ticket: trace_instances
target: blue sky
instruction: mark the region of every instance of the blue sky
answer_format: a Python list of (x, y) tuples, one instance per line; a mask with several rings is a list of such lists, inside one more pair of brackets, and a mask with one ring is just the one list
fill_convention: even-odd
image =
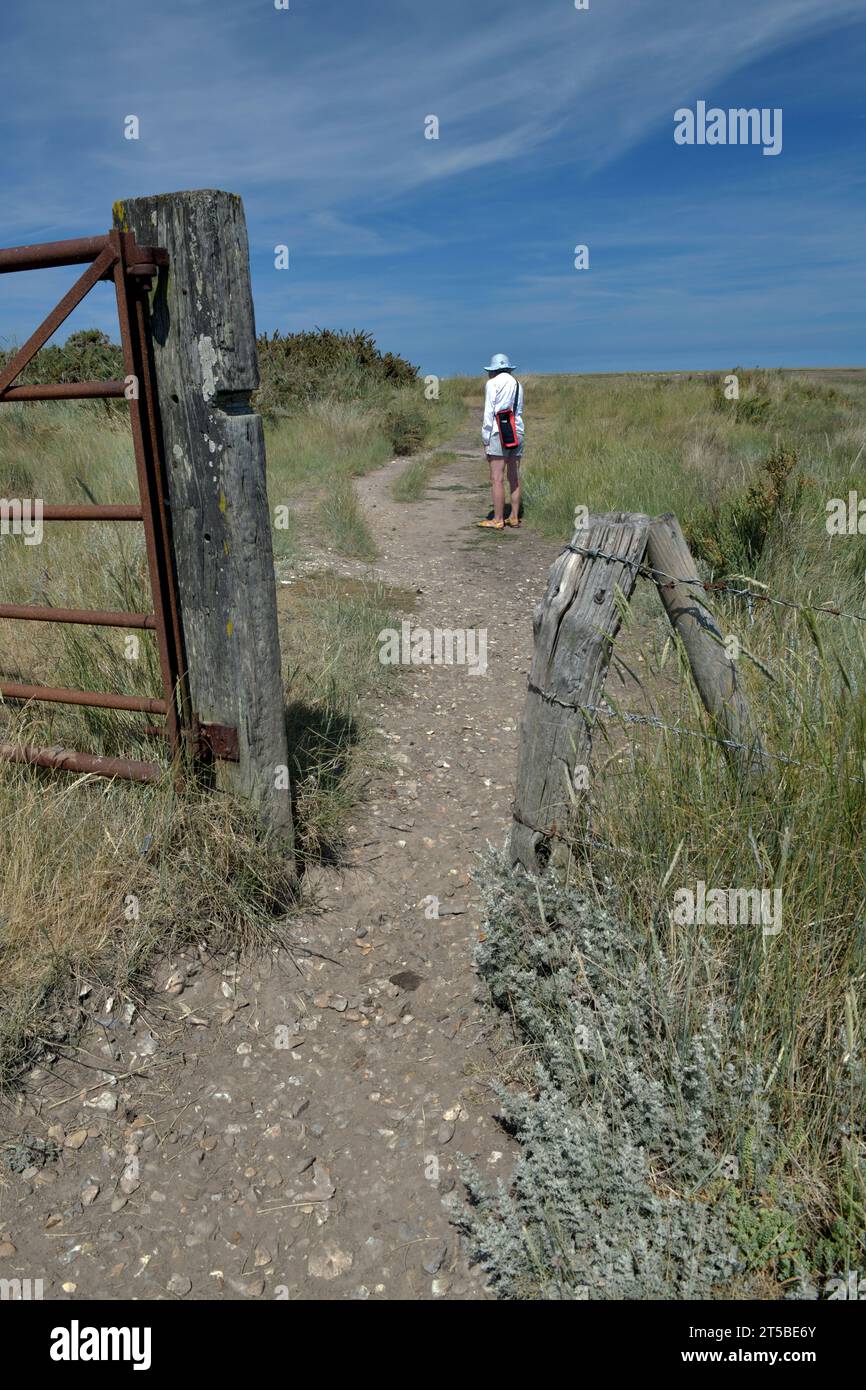
[[(288, 12), (268, 0), (151, 0), (144, 8), (113, 0), (33, 0), (5, 11), (0, 67), (0, 246), (56, 239), (107, 230), (114, 199), (191, 187), (222, 187), (242, 195), (247, 212), (258, 328), (285, 332), (316, 325), (371, 330), (383, 348), (405, 354), (426, 373), (478, 372), (493, 351), (508, 351), (523, 371), (722, 369), (737, 365), (863, 364), (864, 250), (866, 246), (866, 13), (861, 0), (596, 0), (583, 12), (568, 0), (291, 0)], [(710, 105), (783, 108), (783, 150), (774, 158), (751, 146), (685, 147), (674, 144), (674, 111), (703, 99)], [(76, 275), (69, 270), (0, 277), (0, 342), (20, 341)], [(114, 327), (110, 295), (102, 286), (67, 327)], [(291, 269), (273, 268), (277, 243), (290, 246)], [(590, 269), (572, 266), (577, 243), (589, 245)], [(124, 117), (140, 119), (140, 140), (124, 139)], [(440, 139), (423, 138), (427, 115), (440, 119)]]

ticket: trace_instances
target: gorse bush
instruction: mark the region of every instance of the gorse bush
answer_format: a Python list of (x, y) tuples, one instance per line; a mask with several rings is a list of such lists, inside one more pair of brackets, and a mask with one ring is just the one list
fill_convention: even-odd
[[(63, 344), (53, 344), (41, 349), (23, 371), (18, 384), (62, 384), (85, 380), (111, 380), (124, 378), (123, 350), (102, 331), (91, 329), (71, 333)], [(16, 349), (0, 350), (0, 369), (4, 368), (14, 356)]]
[[(266, 413), (276, 409), (300, 412), (311, 400), (328, 397), (349, 401), (417, 383), (417, 368), (400, 356), (379, 350), (371, 333), (319, 329), (285, 335), (260, 335), (256, 343), (261, 384), (255, 398), (255, 408)], [(124, 373), (122, 350), (101, 330), (91, 329), (72, 333), (63, 344), (53, 344), (41, 349), (20, 375), (20, 384), (58, 384), (86, 380), (123, 379)], [(13, 358), (16, 348), (0, 350), (0, 370)], [(118, 408), (117, 401), (99, 404)]]
[(402, 391), (393, 401), (386, 411), (386, 425), (394, 453), (400, 457), (414, 453), (423, 445), (430, 431), (430, 419), (421, 400), (415, 396)]
[[(16, 385), (48, 384), (53, 385), (87, 381), (123, 380), (125, 373), (122, 350), (102, 330), (91, 329), (72, 332), (63, 344), (51, 344), (41, 349), (27, 365), (16, 380)], [(125, 419), (126, 411), (125, 402), (114, 399), (97, 400), (78, 403), (82, 414), (92, 417), (95, 413), (102, 417)], [(17, 349), (0, 349), (0, 371), (14, 358)]]
[(257, 342), (261, 384), (256, 396), (256, 407), (264, 412), (280, 409), (299, 412), (310, 400), (331, 396), (340, 399), (362, 398), (383, 389), (412, 385), (417, 379), (417, 368), (401, 357), (380, 351), (369, 332), (319, 330), (285, 334), (261, 335)]
[(758, 564), (773, 526), (796, 513), (803, 491), (809, 480), (796, 473), (797, 452), (778, 444), (766, 458), (756, 479), (738, 492), (726, 496), (723, 500), (704, 509), (686, 520), (685, 533), (694, 555), (705, 562), (715, 573), (751, 573)]

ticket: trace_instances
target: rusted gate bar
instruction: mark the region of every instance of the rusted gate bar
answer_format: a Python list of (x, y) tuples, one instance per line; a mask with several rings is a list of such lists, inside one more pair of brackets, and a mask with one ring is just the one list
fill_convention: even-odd
[[(181, 662), (182, 644), (162, 479), (162, 465), (154, 412), (148, 410), (146, 397), (151, 395), (146, 316), (137, 312), (135, 291), (131, 297), (128, 276), (136, 262), (148, 261), (148, 252), (136, 246), (134, 235), (113, 230), (108, 237), (116, 253), (114, 276), (122, 350), (127, 378), (135, 381), (138, 388), (130, 412), (135, 459), (152, 590), (159, 660), (166, 699), (166, 726), (173, 755), (180, 751), (181, 725), (179, 721), (178, 698), (183, 729), (193, 732), (185, 678), (186, 664)], [(157, 267), (149, 263), (143, 270), (148, 284)], [(138, 306), (144, 307), (139, 294)]]
[[(152, 593), (152, 615), (2, 603), (0, 618), (43, 622), (58, 621), (153, 630), (157, 643), (163, 689), (162, 700), (12, 683), (0, 686), (6, 698), (57, 701), (163, 715), (164, 727), (149, 725), (141, 732), (166, 739), (175, 762), (182, 749), (215, 764), (214, 783), (252, 800), (293, 857), (293, 830), (286, 727), (262, 422), (250, 403), (258, 378), (247, 237), (241, 199), (220, 191), (200, 190), (115, 204), (115, 228), (105, 236), (0, 251), (0, 273), (68, 265), (86, 266), (76, 282), (0, 373), (0, 402), (126, 398), (129, 404), (140, 504), (42, 505), (42, 521), (141, 521), (144, 529)], [(20, 373), (100, 278), (114, 282), (125, 376), (123, 381), (21, 385)], [(159, 773), (159, 764), (96, 756), (62, 748), (18, 748), (0, 744), (0, 757), (57, 768), (149, 780)]]
[(1, 682), (0, 692), (6, 698), (24, 701), (37, 701), (156, 714), (166, 714), (166, 701), (155, 697), (129, 696), (116, 693), (106, 693), (10, 682)]
[[(14, 604), (0, 605), (0, 618), (131, 628), (155, 631), (164, 696), (160, 699), (0, 681), (2, 698), (121, 710), (163, 716), (170, 749), (175, 761), (185, 739), (196, 754), (219, 748), (221, 757), (232, 758), (232, 729), (199, 730), (194, 725), (185, 688), (183, 650), (174, 581), (155, 402), (149, 364), (149, 327), (146, 296), (149, 279), (168, 261), (164, 250), (139, 245), (131, 233), (113, 230), (104, 236), (0, 250), (0, 273), (82, 264), (90, 265), (0, 373), (0, 402), (128, 398), (140, 504), (43, 505), (42, 521), (103, 520), (141, 521), (144, 526), (154, 614), (70, 609)], [(126, 379), (121, 381), (68, 383), (57, 385), (14, 385), (22, 371), (101, 278), (114, 282)], [(163, 772), (159, 764), (118, 757), (108, 758), (63, 748), (41, 749), (2, 743), (0, 756), (8, 760), (141, 781), (155, 780)]]
[(130, 520), (139, 521), (143, 518), (141, 505), (131, 504), (54, 504), (44, 506), (42, 510), (43, 520), (59, 520), (63, 521), (82, 520)]
[(57, 607), (10, 604), (0, 604), (0, 618), (34, 621), (50, 621), (68, 624), (78, 624), (147, 630), (153, 630), (157, 627), (155, 615), (114, 611), (65, 609)]
[(46, 749), (4, 743), (0, 743), (0, 758), (12, 762), (33, 764), (52, 769), (80, 773), (87, 773), (110, 778), (118, 777), (138, 782), (156, 782), (163, 774), (164, 768), (158, 763), (88, 754), (62, 748)]
[(122, 398), (126, 391), (126, 384), (122, 381), (66, 383), (46, 385), (36, 385), (11, 388), (2, 393), (2, 401), (37, 401), (114, 398)]
[(94, 261), (108, 244), (108, 235), (67, 240), (12, 248), (0, 249), (0, 273), (5, 273), (82, 264)]

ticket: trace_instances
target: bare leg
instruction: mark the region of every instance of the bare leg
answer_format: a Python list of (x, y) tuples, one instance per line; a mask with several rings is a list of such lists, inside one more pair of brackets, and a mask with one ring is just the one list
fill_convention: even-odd
[(518, 525), (521, 497), (521, 492), (519, 474), (519, 459), (510, 453), (507, 460), (507, 470), (511, 504), (510, 524), (514, 526)]
[(500, 456), (487, 454), (490, 469), (494, 522), (502, 524), (504, 516), (504, 459)]

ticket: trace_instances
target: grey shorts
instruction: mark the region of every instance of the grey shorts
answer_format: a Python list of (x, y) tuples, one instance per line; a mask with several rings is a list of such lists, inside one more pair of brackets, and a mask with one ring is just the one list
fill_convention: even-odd
[(513, 450), (504, 451), (502, 445), (501, 440), (497, 434), (492, 436), (489, 443), (486, 447), (486, 453), (490, 456), (498, 458), (503, 456), (506, 460), (510, 457), (521, 459), (523, 454), (523, 441), (521, 441), (517, 449)]

